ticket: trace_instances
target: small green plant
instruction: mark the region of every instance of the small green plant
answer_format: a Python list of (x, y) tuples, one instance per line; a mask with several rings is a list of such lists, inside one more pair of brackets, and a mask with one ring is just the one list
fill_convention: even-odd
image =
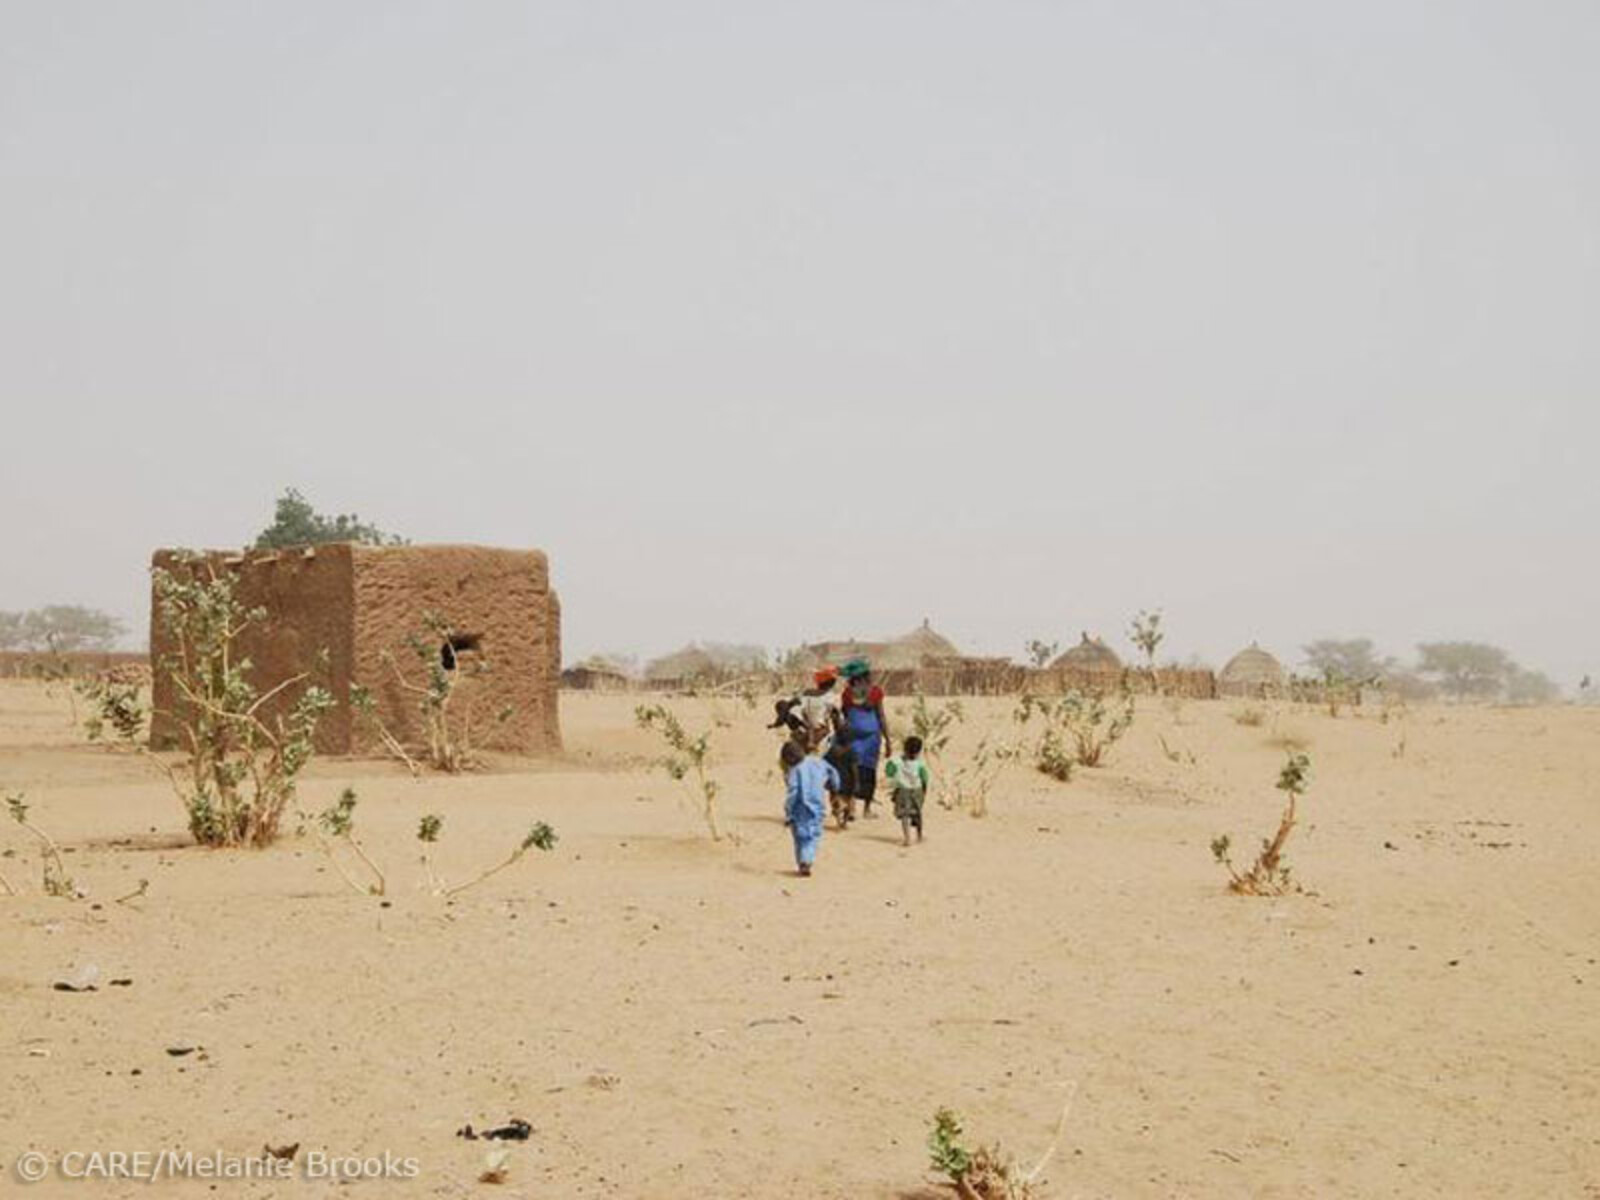
[(1191, 751), (1181, 746), (1175, 747), (1169, 745), (1164, 735), (1158, 734), (1158, 740), (1164, 756), (1170, 763), (1186, 763), (1191, 766), (1197, 765), (1197, 756)]
[(720, 841), (724, 835), (719, 825), (717, 799), (721, 788), (711, 773), (712, 737), (715, 726), (692, 736), (684, 727), (675, 712), (664, 704), (638, 705), (634, 711), (639, 728), (655, 731), (666, 744), (669, 754), (659, 763), (671, 778), (688, 784), (713, 841)]
[(1240, 895), (1281, 895), (1297, 890), (1299, 885), (1292, 881), (1290, 868), (1283, 862), (1284, 846), (1297, 820), (1297, 802), (1307, 789), (1311, 760), (1303, 753), (1290, 754), (1275, 786), (1287, 796), (1277, 831), (1271, 839), (1263, 839), (1261, 849), (1250, 869), (1240, 872), (1231, 860), (1231, 837), (1225, 833), (1212, 840), (1211, 849), (1215, 860), (1226, 868), (1230, 874), (1229, 890)]
[(62, 652), (60, 641), (54, 633), (47, 633), (45, 637), (45, 653), (49, 656), (35, 663), (33, 669), (33, 677), (43, 683), (46, 696), (54, 699), (58, 688), (64, 691), (69, 704), (71, 725), (75, 727), (79, 724), (77, 701), (78, 690), (73, 682), (72, 665)]
[[(15, 822), (39, 841), (40, 845), (43, 890), (47, 896), (77, 900), (82, 894), (67, 873), (59, 848), (51, 837), (28, 819), (29, 806), (23, 793), (14, 793), (6, 796), (5, 802), (8, 813)], [(9, 894), (17, 894), (8, 880), (4, 885)]]
[(404, 745), (382, 721), (378, 713), (375, 700), (370, 689), (364, 685), (352, 682), (350, 689), (350, 704), (357, 716), (374, 731), (387, 751), (402, 762), (415, 779), (420, 775), (421, 765), (408, 751)]
[(148, 879), (141, 878), (137, 882), (135, 890), (113, 899), (115, 904), (130, 904), (134, 901), (143, 898), (148, 894), (150, 883)]
[(1052, 1144), (1031, 1171), (1023, 1172), (1012, 1157), (1003, 1152), (998, 1143), (969, 1148), (962, 1141), (964, 1132), (960, 1118), (948, 1108), (940, 1108), (934, 1113), (927, 1141), (931, 1168), (943, 1176), (961, 1200), (1036, 1200), (1043, 1195), (1037, 1178), (1054, 1152), (1064, 1126), (1068, 1109), (1064, 1108)]
[[(313, 818), (321, 848), (343, 880), (356, 892), (363, 895), (383, 896), (386, 892), (386, 881), (384, 873), (371, 858), (354, 834), (354, 812), (357, 802), (357, 795), (353, 788), (346, 787), (335, 804), (323, 810)], [(365, 866), (374, 880), (364, 885), (353, 878), (345, 868), (334, 849), (337, 842), (343, 842)]]
[[(319, 840), (341, 877), (357, 894), (381, 896), (386, 894), (386, 882), (383, 873), (354, 836), (353, 819), (356, 797), (352, 789), (346, 788), (336, 804), (311, 818), (319, 832)], [(416, 837), (422, 845), (421, 860), (430, 893), (449, 900), (519, 862), (531, 849), (552, 850), (558, 839), (552, 827), (543, 822), (535, 823), (505, 859), (462, 883), (450, 887), (435, 869), (431, 852), (442, 834), (443, 818), (436, 814), (425, 814), (419, 821)], [(336, 841), (348, 845), (373, 876), (374, 882), (364, 886), (348, 873), (334, 852)]]
[(1007, 764), (1018, 756), (1019, 751), (1014, 743), (984, 735), (976, 744), (971, 754), (952, 771), (939, 792), (939, 803), (946, 808), (965, 808), (971, 817), (980, 818), (987, 815), (989, 794)]
[(930, 763), (934, 780), (943, 785), (945, 754), (957, 729), (965, 720), (965, 711), (959, 699), (951, 699), (938, 706), (930, 705), (925, 695), (917, 692), (910, 713), (911, 732), (923, 741), (923, 753)]
[(1384, 725), (1395, 724), (1398, 732), (1396, 743), (1391, 751), (1391, 756), (1397, 759), (1405, 758), (1407, 746), (1407, 738), (1406, 719), (1409, 713), (1404, 697), (1395, 691), (1386, 689), (1382, 692), (1382, 700), (1380, 712), (1380, 723)]
[[(1034, 768), (1043, 774), (1063, 782), (1070, 780), (1073, 767), (1071, 756), (1064, 751), (1061, 735), (1053, 724), (1057, 710), (1057, 701), (1023, 692), (1011, 717), (1018, 730), (1017, 756), (1031, 758)], [(1025, 732), (1036, 716), (1042, 718), (1045, 727), (1037, 740), (1030, 746)]]
[(971, 1166), (972, 1154), (960, 1142), (963, 1132), (959, 1117), (948, 1108), (940, 1108), (935, 1112), (928, 1140), (932, 1169), (949, 1177), (958, 1187)]
[(1122, 738), (1133, 724), (1135, 712), (1133, 695), (1129, 692), (1123, 692), (1115, 708), (1109, 707), (1102, 698), (1071, 691), (1063, 698), (1064, 722), (1073, 739), (1076, 749), (1076, 760), (1080, 765), (1091, 768), (1101, 765), (1104, 755), (1112, 745)]
[[(441, 887), (437, 893), (448, 899), (482, 883), (493, 876), (519, 862), (531, 848), (546, 852), (552, 850), (558, 841), (558, 836), (551, 826), (542, 821), (534, 824), (506, 859), (463, 883), (450, 887)], [(419, 826), (419, 838), (423, 830)]]
[[(472, 747), (472, 725), (479, 700), (477, 683), (492, 671), (492, 665), (481, 652), (477, 636), (456, 631), (447, 619), (431, 611), (422, 616), (422, 630), (408, 635), (406, 645), (415, 659), (423, 682), (416, 682), (402, 670), (393, 652), (385, 651), (383, 656), (401, 689), (417, 697), (427, 742), (427, 762), (432, 768), (452, 774), (468, 770), (479, 764)], [(359, 699), (353, 689), (351, 702), (377, 725), (381, 741), (393, 752), (399, 746), (399, 755), (416, 774), (416, 766), (395, 737), (377, 721), (370, 692)], [(512, 717), (514, 709), (503, 705), (491, 715), (498, 724)]]
[(1360, 680), (1344, 674), (1332, 666), (1326, 666), (1322, 673), (1322, 697), (1329, 716), (1337, 719), (1340, 715), (1341, 705), (1346, 703), (1355, 704), (1359, 698)]
[(936, 707), (929, 704), (925, 695), (917, 692), (911, 709), (910, 720), (913, 734), (922, 739), (924, 753), (937, 762), (949, 744), (957, 727), (965, 721), (965, 712), (959, 699), (951, 699)]
[(446, 885), (433, 868), (431, 857), (431, 849), (437, 842), (442, 830), (442, 818), (436, 814), (427, 814), (420, 818), (416, 836), (422, 847), (420, 858), (432, 894), (439, 895), (443, 893)]

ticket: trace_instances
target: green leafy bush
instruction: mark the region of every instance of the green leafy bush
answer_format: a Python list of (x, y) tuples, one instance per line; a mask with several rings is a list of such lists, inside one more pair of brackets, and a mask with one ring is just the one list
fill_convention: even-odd
[(1125, 735), (1134, 720), (1134, 700), (1131, 693), (1124, 690), (1114, 708), (1099, 696), (1073, 690), (1058, 698), (1040, 697), (1025, 692), (1013, 714), (1013, 719), (1019, 727), (1028, 727), (1036, 717), (1042, 722), (1042, 730), (1031, 754), (1039, 772), (1062, 781), (1070, 779), (1074, 766), (1095, 767), (1101, 765), (1108, 749)]
[(297, 778), (311, 758), (316, 727), (335, 700), (327, 690), (311, 682), (311, 667), (262, 692), (252, 681), (253, 665), (240, 648), (240, 637), (266, 619), (265, 609), (246, 606), (238, 595), (235, 574), (204, 556), (182, 555), (172, 569), (157, 567), (153, 573), (156, 619), (172, 648), (154, 667), (169, 682), (178, 700), (172, 712), (159, 713), (178, 727), (183, 760), (178, 766), (154, 755), (137, 740), (141, 726), (125, 689), (107, 686), (94, 693), (95, 710), (88, 723), (91, 738), (111, 736), (142, 751), (164, 771), (184, 807), (192, 835), (202, 845), (263, 847), (276, 839), (283, 814), (294, 798)]

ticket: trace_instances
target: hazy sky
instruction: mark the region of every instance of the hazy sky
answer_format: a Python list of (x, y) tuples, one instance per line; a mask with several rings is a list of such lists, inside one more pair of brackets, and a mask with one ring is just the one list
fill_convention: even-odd
[(413, 538), (545, 547), (564, 601), (569, 659), (597, 649), (665, 650), (694, 637), (765, 643), (906, 630), (926, 616), (970, 651), (1017, 654), (1025, 637), (1099, 630), (1124, 650), (1127, 618), (1142, 605), (1167, 609), (1171, 651), (1219, 661), (1253, 637), (1291, 659), (1314, 636), (1367, 635), (1401, 655), (1423, 638), (1488, 639), (1569, 685), (1599, 665), (1600, 7), (1592, 1), (937, 3), (426, 3), (0, 0), (0, 394), (4, 407), (0, 608), (88, 602), (143, 623), (151, 548), (240, 544), (261, 528), (285, 485)]

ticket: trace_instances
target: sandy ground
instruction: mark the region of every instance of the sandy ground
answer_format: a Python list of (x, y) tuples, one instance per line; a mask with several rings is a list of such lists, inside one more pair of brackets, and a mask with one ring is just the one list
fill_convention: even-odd
[[(936, 1197), (923, 1146), (929, 1113), (944, 1104), (1031, 1163), (1071, 1097), (1064, 1138), (1042, 1175), (1052, 1197), (1600, 1196), (1600, 710), (1415, 709), (1398, 722), (1284, 709), (1259, 728), (1235, 723), (1236, 703), (1149, 703), (1104, 767), (1063, 786), (1021, 769), (1002, 778), (985, 820), (931, 808), (928, 843), (905, 851), (887, 818), (826, 835), (816, 877), (793, 877), (770, 736), (752, 712), (723, 737), (724, 813), (741, 844), (711, 844), (670, 780), (647, 767), (653, 748), (623, 697), (564, 696), (565, 757), (417, 781), (381, 762), (319, 761), (302, 791), (308, 808), (358, 788), (357, 830), (389, 875), (389, 908), (344, 887), (308, 836), (257, 853), (186, 848), (180, 807), (146, 763), (81, 744), (60, 693), (0, 683), (0, 789), (24, 789), (90, 900), (44, 898), (26, 832), (0, 821), (0, 868), (23, 894), (0, 901), (0, 1188), (20, 1192), (14, 1162), (21, 1152), (176, 1150), (255, 1156), (264, 1144), (302, 1143), (296, 1180), (160, 1184), (49, 1178), (28, 1195)], [(1308, 743), (1315, 779), (1289, 855), (1310, 893), (1272, 900), (1228, 896), (1207, 845), (1218, 831), (1249, 847), (1275, 824), (1284, 738)], [(454, 881), (501, 857), (535, 818), (555, 824), (562, 840), (448, 905), (423, 888), (413, 829), (426, 811), (446, 818), (438, 865)], [(417, 1177), (339, 1184), (302, 1173), (310, 1154), (416, 1159)], [(455, 1134), (513, 1117), (533, 1124), (500, 1188), (477, 1182), (487, 1148)], [(1006, 725), (1007, 702), (970, 702), (957, 753), (981, 728)], [(50, 985), (92, 962), (99, 990), (71, 995)], [(117, 904), (145, 878), (148, 897)]]

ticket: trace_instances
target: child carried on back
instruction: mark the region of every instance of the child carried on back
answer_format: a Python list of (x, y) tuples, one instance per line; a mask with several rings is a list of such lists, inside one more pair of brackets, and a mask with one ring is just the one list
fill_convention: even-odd
[(839, 703), (833, 693), (838, 676), (837, 668), (826, 666), (815, 671), (812, 686), (792, 697), (777, 701), (775, 705), (775, 719), (767, 728), (787, 728), (791, 737), (808, 750), (819, 747), (824, 738), (837, 731), (839, 724)]

